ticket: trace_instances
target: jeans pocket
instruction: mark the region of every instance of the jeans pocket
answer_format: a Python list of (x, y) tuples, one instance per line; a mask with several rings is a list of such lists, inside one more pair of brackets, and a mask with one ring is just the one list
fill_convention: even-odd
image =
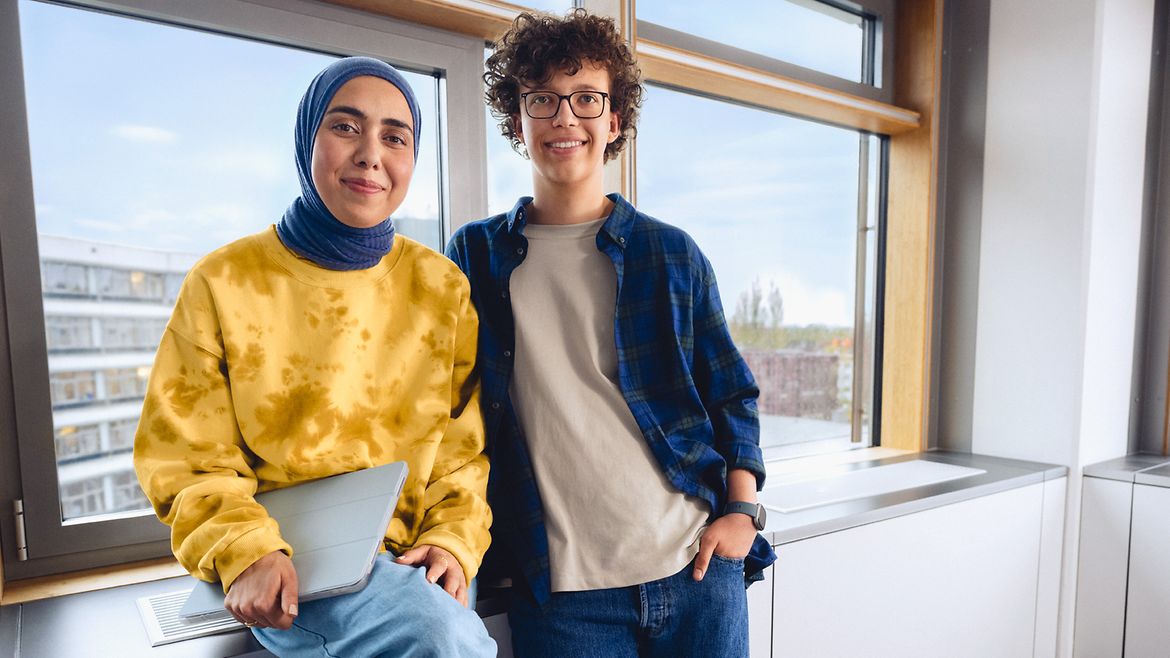
[(735, 558), (722, 556), (714, 553), (711, 556), (711, 564), (718, 564), (735, 569), (741, 572), (743, 571), (745, 562), (744, 558)]

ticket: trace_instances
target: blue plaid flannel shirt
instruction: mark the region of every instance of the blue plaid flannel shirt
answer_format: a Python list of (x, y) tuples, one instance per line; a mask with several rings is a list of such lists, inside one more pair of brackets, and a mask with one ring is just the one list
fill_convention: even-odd
[[(608, 195), (615, 207), (597, 235), (596, 246), (613, 261), (617, 276), (615, 332), (620, 389), (642, 433), (668, 480), (680, 491), (708, 502), (712, 520), (720, 515), (726, 501), (728, 469), (741, 468), (753, 472), (760, 487), (766, 476), (759, 441), (756, 381), (730, 338), (711, 265), (686, 232), (640, 213), (619, 194)], [(490, 465), (488, 496), (494, 515), (493, 544), (485, 559), (484, 574), (525, 580), (538, 604), (543, 605), (551, 595), (548, 543), (533, 465), (508, 392), (512, 372), (515, 335), (509, 288), (510, 275), (525, 258), (528, 243), (523, 234), (529, 197), (524, 197), (507, 213), (463, 226), (452, 238), (445, 253), (469, 278), (480, 322), (478, 358)], [(762, 578), (760, 571), (776, 559), (770, 544), (758, 535), (744, 566), (748, 581)]]

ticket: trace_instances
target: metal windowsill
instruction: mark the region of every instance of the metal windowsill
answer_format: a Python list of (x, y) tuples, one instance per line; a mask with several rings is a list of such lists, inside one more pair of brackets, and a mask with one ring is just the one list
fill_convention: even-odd
[(1001, 492), (1066, 476), (1069, 470), (1064, 466), (956, 452), (930, 451), (886, 457), (837, 466), (834, 472), (844, 475), (848, 472), (915, 460), (923, 460), (984, 470), (979, 474), (937, 483), (822, 505), (785, 514), (769, 508), (768, 520), (763, 535), (775, 546), (781, 545)]

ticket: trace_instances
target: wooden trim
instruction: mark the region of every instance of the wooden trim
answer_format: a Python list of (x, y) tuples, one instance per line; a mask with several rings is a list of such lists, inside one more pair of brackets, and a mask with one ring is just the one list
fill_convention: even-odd
[(931, 336), (938, 155), (938, 124), (941, 66), (943, 0), (905, 0), (898, 3), (895, 66), (895, 104), (918, 111), (920, 126), (915, 130), (896, 134), (890, 138), (887, 222), (887, 259), (885, 265), (885, 302), (881, 423), (882, 446), (912, 450), (926, 450), (929, 417)]
[(364, 11), (463, 34), (482, 38), (486, 41), (493, 41), (505, 32), (519, 13), (533, 10), (505, 2), (494, 0), (322, 0), (326, 3)]
[(689, 89), (728, 99), (808, 117), (851, 128), (889, 135), (894, 135), (916, 130), (921, 126), (917, 112), (753, 68), (676, 48), (640, 38), (637, 43), (638, 60), (646, 80)]
[(84, 592), (104, 589), (184, 575), (188, 573), (171, 557), (146, 561), (28, 579), (10, 582), (4, 586), (0, 605), (8, 605)]
[[(690, 52), (635, 37), (636, 22), (626, 25), (626, 11), (616, 18), (622, 21), (622, 29), (630, 31), (640, 65), (647, 80), (812, 118), (851, 128), (890, 135), (916, 130), (919, 126), (919, 117), (915, 111), (895, 106), (738, 64)], [(507, 30), (514, 17), (527, 8), (496, 0), (323, 0), (328, 3), (378, 14), (493, 41)]]

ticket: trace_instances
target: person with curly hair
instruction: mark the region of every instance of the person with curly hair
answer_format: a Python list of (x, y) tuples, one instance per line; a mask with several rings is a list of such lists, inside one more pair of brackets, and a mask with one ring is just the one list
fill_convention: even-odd
[(776, 557), (761, 535), (764, 518), (755, 496), (766, 475), (760, 448), (756, 382), (730, 338), (711, 264), (684, 231), (639, 212), (619, 194), (604, 194), (604, 166), (634, 137), (643, 93), (639, 68), (612, 20), (577, 9), (563, 17), (523, 12), (496, 45), (486, 65), (486, 98), (504, 136), (531, 162), (533, 190), (508, 212), (464, 226), (451, 239), (446, 253), (469, 278), (481, 323), (479, 360), (491, 472), (487, 489), (495, 520), (484, 572), (512, 580), (508, 608), (516, 656), (747, 656), (746, 584)]

